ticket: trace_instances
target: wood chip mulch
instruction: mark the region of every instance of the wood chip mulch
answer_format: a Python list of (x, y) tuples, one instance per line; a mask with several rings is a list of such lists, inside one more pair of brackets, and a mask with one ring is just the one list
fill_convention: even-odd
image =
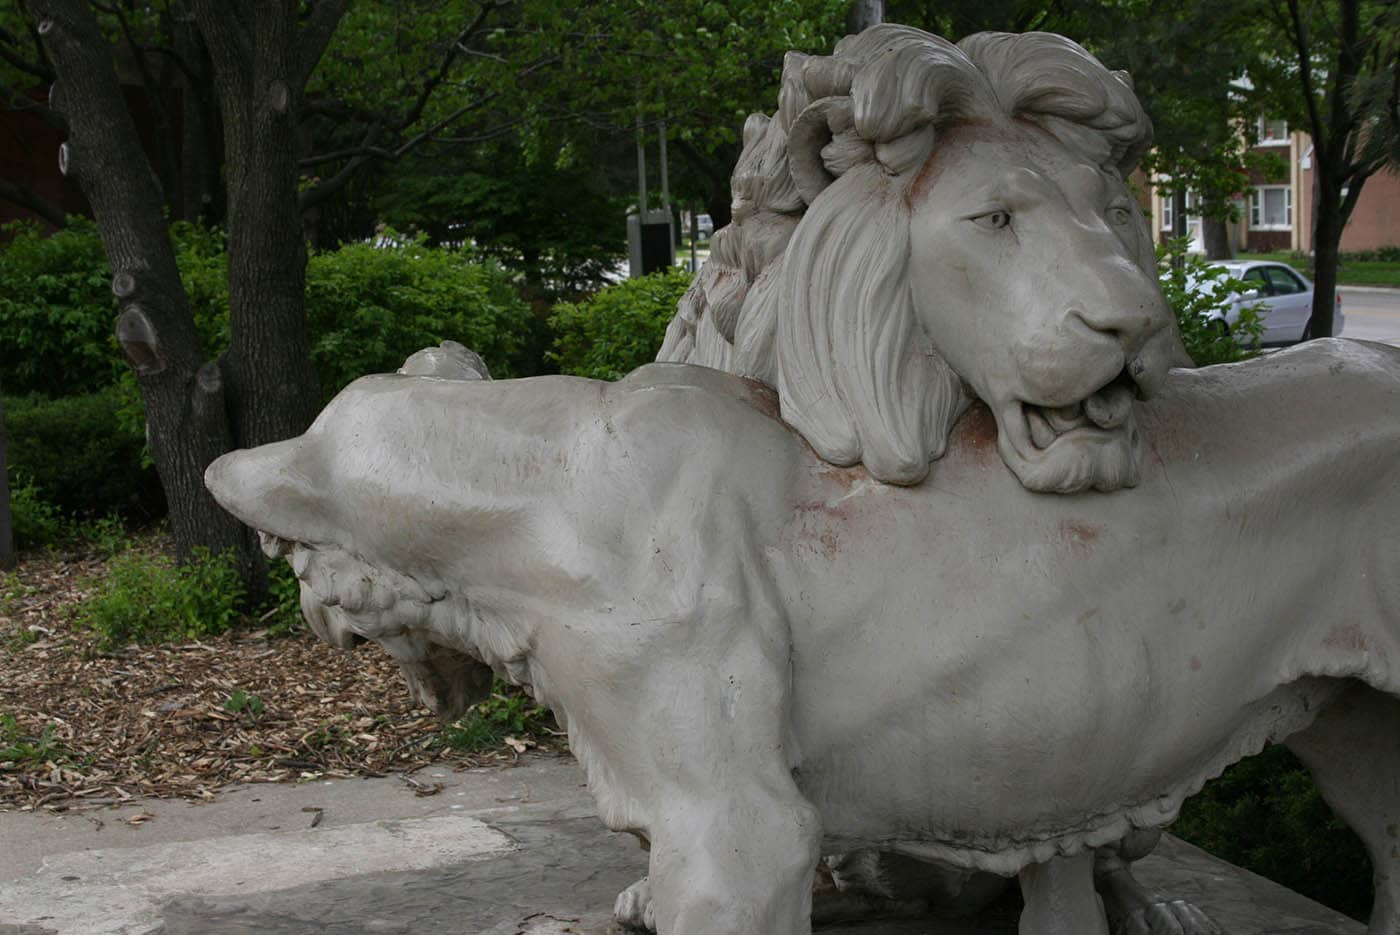
[(425, 709), (413, 706), (392, 659), (373, 643), (348, 653), (331, 648), (308, 634), (272, 637), (264, 631), (238, 631), (206, 641), (160, 646), (130, 646), (115, 652), (102, 651), (92, 635), (72, 625), (72, 607), (84, 598), (106, 563), (92, 557), (29, 555), (12, 574), (0, 578), (0, 618), (0, 809), (66, 811), (123, 804), (137, 797), (212, 799), (220, 786), (238, 782), (276, 782), (408, 772), (433, 764), (472, 766), (511, 762), (525, 747), (562, 752), (562, 737), (510, 738), (502, 749), (473, 755), (453, 751), (441, 742), (439, 722)]

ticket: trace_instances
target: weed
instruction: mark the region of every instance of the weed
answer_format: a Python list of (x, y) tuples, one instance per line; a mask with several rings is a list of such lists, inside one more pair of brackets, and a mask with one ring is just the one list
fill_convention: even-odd
[(441, 730), (439, 734), (439, 743), (455, 751), (467, 753), (483, 752), (499, 747), (508, 736), (522, 737), (544, 732), (550, 723), (548, 712), (522, 691), (505, 685), (498, 680), (490, 697), (471, 708), (465, 717)]
[(277, 636), (293, 635), (306, 628), (300, 606), (300, 584), (287, 561), (274, 561), (269, 568), (269, 600), (261, 619), (265, 623), (270, 634)]
[(0, 762), (36, 765), (55, 760), (67, 760), (70, 752), (55, 739), (55, 725), (51, 723), (45, 726), (38, 737), (26, 736), (15, 718), (8, 713), (0, 713)]
[(107, 516), (78, 521), (74, 526), (73, 531), (74, 536), (87, 546), (89, 550), (105, 558), (109, 558), (118, 554), (128, 547), (130, 541), (124, 521), (114, 513)]
[(247, 713), (254, 722), (265, 710), (265, 704), (257, 695), (249, 693), (241, 689), (236, 689), (224, 703), (223, 709), (231, 713)]

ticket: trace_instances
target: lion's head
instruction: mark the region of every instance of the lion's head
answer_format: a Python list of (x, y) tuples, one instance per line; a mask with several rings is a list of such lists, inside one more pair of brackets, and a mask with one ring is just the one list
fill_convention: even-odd
[(1124, 75), (1111, 73), (1077, 44), (1053, 34), (978, 34), (957, 45), (908, 27), (880, 26), (841, 41), (831, 57), (788, 56), (777, 115), (750, 119), (734, 181), (734, 223), (716, 236), (711, 260), (682, 302), (659, 358), (715, 366), (767, 381), (778, 388), (783, 415), (828, 462), (861, 463), (879, 480), (917, 484), (943, 452), (951, 427), (974, 397), (985, 401), (997, 419), (1001, 457), (1028, 488), (1044, 491), (1112, 490), (1137, 483), (1140, 450), (1134, 400), (1159, 388), (1169, 367), (1187, 363), (1172, 315), (1157, 285), (1152, 238), (1123, 180), (1150, 143), (1151, 128)]

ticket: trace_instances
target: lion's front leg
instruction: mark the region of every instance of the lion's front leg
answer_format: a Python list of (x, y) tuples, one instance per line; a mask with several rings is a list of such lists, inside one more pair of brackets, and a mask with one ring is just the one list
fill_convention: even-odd
[(812, 885), (821, 837), (820, 816), (795, 785), (787, 753), (788, 655), (777, 628), (766, 633), (737, 615), (688, 630), (706, 635), (706, 646), (671, 647), (680, 651), (646, 674), (636, 711), (648, 713), (642, 733), (650, 749), (649, 764), (632, 777), (645, 789), (646, 837), (650, 842), (650, 870), (645, 882), (629, 888), (618, 902), (626, 922), (653, 922), (660, 935), (809, 935)]
[(1088, 850), (1074, 856), (1058, 857), (1026, 867), (1020, 872), (1020, 882), (1025, 904), (1018, 926), (1018, 935), (1110, 935), (1101, 901), (1094, 888), (1094, 851)]

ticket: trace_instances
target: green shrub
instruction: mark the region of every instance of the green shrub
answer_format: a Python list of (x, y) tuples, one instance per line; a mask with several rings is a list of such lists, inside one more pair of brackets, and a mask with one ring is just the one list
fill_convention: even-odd
[(550, 325), (555, 331), (554, 347), (550, 357), (563, 373), (605, 380), (617, 380), (637, 367), (654, 360), (677, 305), (690, 283), (691, 275), (682, 269), (676, 269), (622, 282), (605, 288), (583, 303), (559, 303), (550, 318)]
[(1358, 919), (1364, 919), (1370, 910), (1372, 895), (1370, 862), (1361, 841), (1334, 815), (1315, 790), (1309, 773), (1285, 747), (1275, 746), (1233, 766), (1187, 802), (1171, 831), (1217, 856), (1273, 880)]
[(114, 386), (86, 395), (49, 399), (37, 395), (3, 399), (8, 466), (12, 487), (17, 487), (17, 479), (25, 479), (41, 488), (44, 500), (66, 515), (103, 516), (115, 511), (127, 514), (156, 511), (160, 504), (159, 484), (153, 470), (143, 464), (144, 438), (140, 428), (118, 417), (122, 394)]
[(518, 375), (525, 336), (532, 326), (532, 313), (519, 294), (513, 275), (494, 261), (479, 258), (467, 249), (430, 248), (420, 239), (405, 240), (387, 231), (376, 244), (353, 243), (310, 258), (307, 279), (307, 303), (313, 362), (324, 394), (329, 397), (354, 379), (369, 373), (394, 372), (412, 352), (448, 339), (457, 340), (482, 355), (495, 378)]
[(1174, 311), (1186, 350), (1197, 366), (1232, 362), (1252, 357), (1263, 333), (1263, 324), (1254, 306), (1242, 309), (1236, 323), (1227, 329), (1220, 320), (1213, 320), (1208, 316), (1215, 311), (1224, 312), (1230, 305), (1229, 296), (1249, 288), (1247, 284), (1237, 279), (1199, 255), (1187, 253), (1187, 238), (1176, 238), (1158, 249), (1159, 278), (1163, 293)]
[(113, 648), (133, 642), (147, 643), (208, 637), (226, 632), (240, 617), (239, 608), (245, 594), (233, 554), (212, 555), (206, 550), (197, 549), (190, 562), (181, 565), (166, 556), (133, 551), (119, 554), (110, 561), (106, 575), (97, 582), (96, 592), (79, 607), (78, 622), (96, 633), (104, 647)]
[(60, 395), (91, 392), (111, 384), (124, 366), (111, 333), (117, 305), (110, 289), (111, 276), (97, 231), (90, 221), (76, 220), (66, 229), (44, 236), (33, 224), (19, 223), (5, 227), (12, 239), (0, 245), (0, 371), (6, 393)]
[(22, 550), (38, 548), (57, 543), (66, 536), (66, 525), (61, 512), (44, 498), (39, 488), (28, 477), (11, 472), (9, 480), (11, 517), (15, 548)]

